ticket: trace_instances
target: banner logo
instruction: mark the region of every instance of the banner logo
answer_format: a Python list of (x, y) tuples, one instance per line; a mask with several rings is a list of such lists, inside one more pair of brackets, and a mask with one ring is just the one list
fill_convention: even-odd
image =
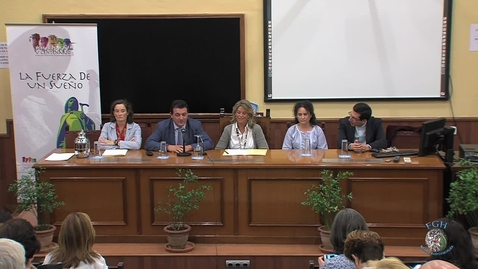
[(35, 53), (39, 56), (46, 56), (44, 55), (53, 56), (73, 56), (73, 43), (70, 38), (66, 37), (67, 38), (60, 38), (53, 34), (46, 36), (41, 37), (39, 33), (35, 33), (30, 36), (29, 40), (32, 44)]

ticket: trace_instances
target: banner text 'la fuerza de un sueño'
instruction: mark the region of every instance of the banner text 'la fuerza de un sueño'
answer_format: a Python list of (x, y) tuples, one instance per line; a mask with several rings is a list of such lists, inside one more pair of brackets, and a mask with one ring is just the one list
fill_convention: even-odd
[(87, 72), (80, 72), (76, 75), (71, 73), (50, 73), (36, 72), (33, 74), (19, 72), (19, 77), (21, 81), (25, 81), (27, 86), (31, 89), (48, 90), (62, 89), (67, 90), (81, 90), (84, 86), (83, 82), (90, 80), (90, 74)]

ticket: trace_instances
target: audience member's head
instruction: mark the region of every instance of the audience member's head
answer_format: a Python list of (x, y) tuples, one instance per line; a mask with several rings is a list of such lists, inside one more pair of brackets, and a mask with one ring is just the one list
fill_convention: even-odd
[(12, 216), (10, 212), (4, 210), (0, 210), (0, 228), (3, 224), (3, 223), (13, 218), (12, 217)]
[(393, 257), (388, 257), (390, 258), (385, 258), (376, 263), (376, 269), (410, 269), (409, 267), (402, 262), (397, 258)]
[(420, 269), (458, 269), (460, 268), (446, 261), (438, 260), (434, 260), (426, 263), (421, 266)]
[(331, 231), (331, 243), (334, 248), (334, 252), (338, 254), (342, 254), (344, 250), (344, 243), (349, 233), (355, 230), (369, 230), (366, 222), (361, 214), (355, 210), (350, 208), (346, 208), (339, 211), (336, 215), (332, 224)]
[(11, 219), (4, 223), (2, 227), (0, 227), (0, 238), (7, 238), (15, 241), (21, 244), (25, 251), (26, 264), (27, 268), (31, 268), (31, 263), (33, 259), (34, 254), (39, 252), (41, 247), (36, 235), (34, 227), (27, 220), (18, 218), (19, 219)]
[(95, 231), (89, 216), (85, 213), (75, 212), (68, 215), (63, 222), (61, 226), (58, 238), (58, 248), (51, 253), (52, 257), (50, 263), (54, 263), (61, 262), (64, 267), (77, 267), (82, 262), (90, 264), (94, 263), (94, 259), (100, 257), (100, 255), (92, 250), (92, 247), (94, 243), (95, 235)]
[(313, 104), (309, 101), (305, 100), (307, 101), (300, 101), (295, 104), (293, 110), (296, 124), (299, 123), (299, 114), (301, 109), (303, 114), (304, 113), (310, 115), (309, 122), (312, 126), (317, 125), (315, 111), (314, 113), (314, 108)]
[(446, 246), (441, 247), (444, 250), (437, 253), (432, 253), (430, 260), (441, 260), (449, 262), (460, 268), (465, 269), (478, 268), (478, 263), (477, 263), (473, 245), (470, 235), (461, 224), (454, 220), (446, 218), (441, 218), (443, 219), (436, 220), (435, 223), (442, 223), (440, 226), (446, 237)]
[(2, 238), (0, 240), (0, 269), (25, 269), (25, 251), (22, 245), (10, 239)]
[(377, 262), (383, 258), (384, 246), (380, 236), (376, 232), (370, 231), (356, 230), (349, 233), (345, 242), (344, 249), (344, 254), (347, 258), (355, 263), (356, 268), (370, 267), (374, 267), (377, 263)]

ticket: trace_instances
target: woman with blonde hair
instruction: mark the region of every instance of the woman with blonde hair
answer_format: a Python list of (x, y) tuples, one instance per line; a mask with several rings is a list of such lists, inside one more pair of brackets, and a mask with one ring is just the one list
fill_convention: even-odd
[(76, 269), (108, 269), (105, 259), (97, 252), (93, 251), (92, 247), (94, 243), (95, 235), (95, 231), (89, 216), (85, 213), (79, 212), (75, 212), (68, 215), (63, 222), (59, 232), (58, 243), (58, 248), (51, 252), (45, 257), (44, 264), (49, 264), (61, 262), (64, 268)]
[(251, 104), (248, 100), (240, 100), (233, 106), (233, 116), (230, 124), (225, 127), (218, 143), (215, 149), (252, 149), (256, 148), (261, 149), (269, 149), (268, 145), (261, 127), (254, 122), (254, 110)]

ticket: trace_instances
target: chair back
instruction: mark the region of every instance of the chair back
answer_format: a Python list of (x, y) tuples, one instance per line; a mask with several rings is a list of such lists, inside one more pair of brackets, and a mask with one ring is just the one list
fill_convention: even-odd
[[(270, 124), (271, 118), (269, 117), (255, 117), (254, 119), (256, 124), (257, 124), (261, 127), (267, 142), (270, 146)], [(223, 134), (222, 133), (224, 129), (227, 125), (231, 123), (232, 117), (230, 116), (224, 116), (219, 118), (219, 133)]]
[(118, 262), (118, 264), (114, 266), (108, 266), (108, 269), (124, 269), (123, 262)]
[(420, 131), (421, 127), (406, 126), (396, 125), (389, 125), (386, 129), (386, 135), (388, 143), (388, 148), (393, 146), (399, 149), (418, 149), (420, 144), (421, 135)]
[(58, 263), (56, 264), (46, 264), (36, 265), (36, 268), (39, 269), (63, 269), (62, 263)]
[[(74, 143), (76, 138), (77, 138), (79, 131), (66, 131), (65, 138), (66, 144), (66, 148), (74, 148)], [(94, 141), (98, 140), (101, 134), (101, 130), (94, 130), (90, 131), (85, 131), (85, 136), (89, 139), (90, 143), (90, 149), (93, 149), (94, 145)]]

